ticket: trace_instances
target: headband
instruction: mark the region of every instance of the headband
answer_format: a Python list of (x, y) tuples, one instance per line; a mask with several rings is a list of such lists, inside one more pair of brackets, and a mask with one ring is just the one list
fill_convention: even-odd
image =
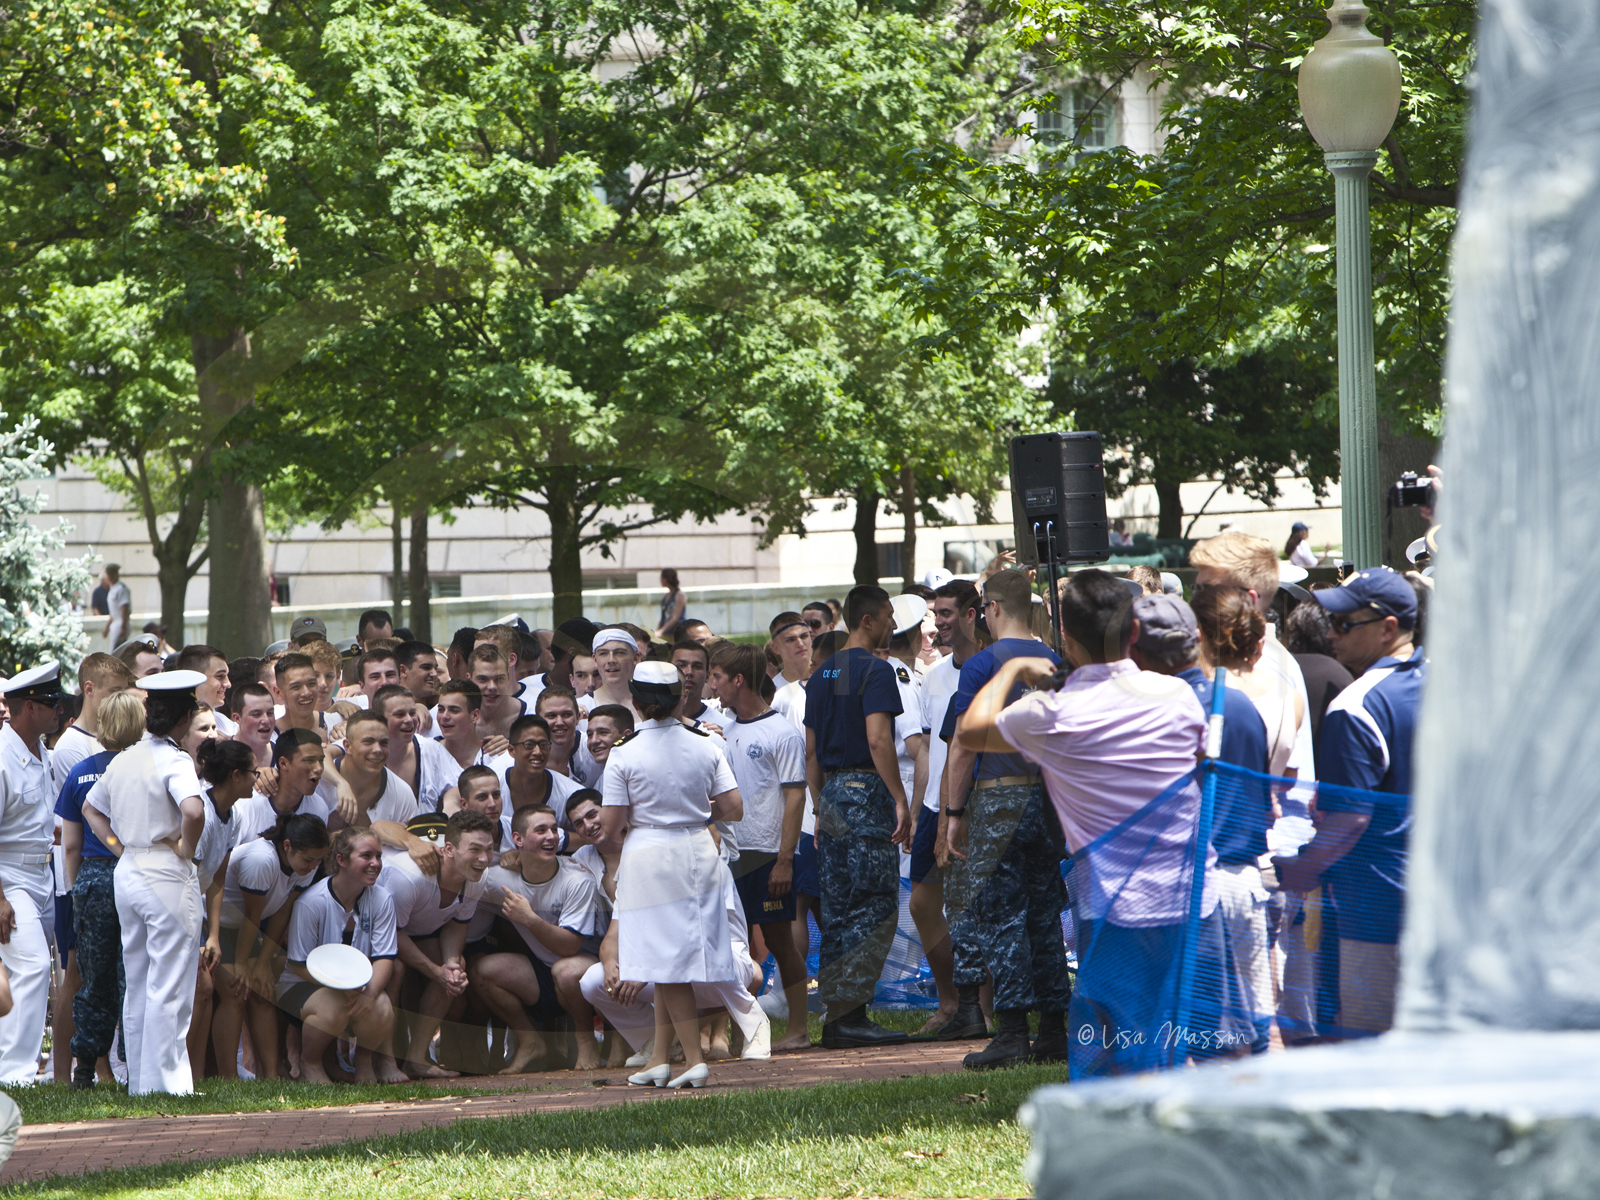
[(626, 630), (615, 628), (607, 628), (596, 633), (591, 644), (591, 652), (599, 649), (599, 647), (610, 642), (625, 644), (637, 655), (638, 651), (637, 643)]
[(780, 626), (769, 635), (769, 640), (774, 640), (789, 628), (802, 627), (809, 629), (809, 624), (803, 621), (793, 621)]

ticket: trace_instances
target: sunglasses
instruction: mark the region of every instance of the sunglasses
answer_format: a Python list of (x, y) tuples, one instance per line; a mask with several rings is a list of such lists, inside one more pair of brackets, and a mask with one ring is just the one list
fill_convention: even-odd
[(1346, 634), (1357, 628), (1367, 625), (1384, 621), (1384, 614), (1379, 614), (1365, 620), (1355, 621), (1344, 615), (1334, 615), (1329, 618), (1331, 628), (1342, 634)]

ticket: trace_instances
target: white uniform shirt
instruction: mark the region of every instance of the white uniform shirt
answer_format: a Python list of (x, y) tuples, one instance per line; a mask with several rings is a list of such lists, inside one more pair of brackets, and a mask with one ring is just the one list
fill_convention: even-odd
[(41, 757), (36, 758), (10, 724), (6, 723), (0, 731), (0, 790), (0, 853), (9, 857), (18, 855), (39, 856), (34, 865), (41, 865), (49, 859), (54, 841), (53, 790), (42, 741), (39, 747)]
[(57, 796), (77, 766), (85, 758), (105, 750), (96, 737), (73, 725), (64, 730), (50, 752), (52, 787)]
[(923, 734), (921, 715), (921, 680), (899, 660), (889, 660), (894, 671), (903, 711), (894, 719), (895, 752), (903, 790), (909, 801), (913, 793), (914, 761), (906, 746), (908, 739)]
[(239, 726), (233, 719), (219, 709), (213, 709), (213, 716), (219, 737), (226, 739), (233, 739), (237, 737)]
[(803, 733), (806, 695), (804, 682), (796, 681), (778, 689), (771, 703), (773, 708), (790, 721)]
[(723, 741), (710, 734), (695, 731), (673, 718), (640, 722), (633, 736), (618, 742), (609, 753), (601, 788), (604, 806), (631, 806), (630, 822), (636, 826), (679, 827), (708, 824), (711, 818), (710, 797), (737, 789), (737, 781), (722, 750)]
[(237, 843), (241, 826), (238, 801), (230, 810), (228, 819), (224, 821), (217, 813), (211, 791), (207, 789), (206, 794), (202, 796), (205, 824), (197, 846), (194, 860), (197, 867), (199, 887), (203, 893), (209, 888), (224, 860)]
[(424, 875), (408, 854), (387, 857), (378, 882), (393, 897), (397, 929), (414, 938), (434, 936), (451, 921), (470, 922), (485, 891), (484, 881), (466, 882), (448, 905), (441, 905), (442, 894), (438, 876)]
[(109, 644), (113, 649), (126, 640), (129, 632), (129, 621), (124, 617), (123, 610), (128, 610), (127, 616), (131, 619), (131, 592), (126, 583), (119, 578), (108, 590), (107, 605), (111, 617), (109, 625)]
[(740, 852), (775, 853), (780, 847), (785, 802), (782, 789), (786, 786), (806, 787), (804, 737), (775, 710), (771, 709), (750, 721), (736, 720), (726, 729), (726, 754), (744, 803), (744, 818), (733, 826)]
[[(253, 794), (234, 805), (234, 819), (240, 823), (236, 844), (255, 838), (275, 825), (279, 815), (273, 799), (260, 793)], [(298, 814), (316, 815), (325, 822), (337, 808), (337, 792), (331, 781), (324, 779), (312, 792), (301, 799), (294, 811)]]
[(724, 730), (737, 719), (734, 714), (725, 711), (708, 700), (704, 702), (704, 707), (698, 716), (689, 719), (693, 721), (709, 725), (714, 725)]
[(949, 744), (939, 736), (950, 702), (959, 686), (960, 668), (955, 664), (953, 655), (946, 655), (922, 676), (921, 701), (921, 723), (928, 740), (928, 770), (926, 787), (922, 800), (924, 807), (939, 811), (941, 784), (949, 752)]
[(440, 812), (440, 799), (445, 791), (457, 786), (462, 769), (448, 749), (439, 741), (420, 735), (412, 735), (417, 767), (417, 786), (411, 788), (418, 803), (420, 812)]
[[(301, 895), (290, 918), (286, 942), (286, 962), (304, 965), (312, 951), (321, 945), (345, 943), (362, 952), (371, 960), (394, 959), (398, 954), (395, 911), (392, 896), (381, 886), (366, 887), (357, 898), (353, 910), (346, 910), (331, 890), (329, 879), (323, 878)], [(294, 985), (307, 982), (286, 968), (275, 989), (280, 997)]]
[(401, 777), (385, 766), (379, 793), (376, 799), (367, 810), (364, 819), (368, 825), (381, 821), (396, 822), (404, 825), (420, 812), (416, 795)]
[[(486, 935), (500, 911), (505, 892), (514, 891), (522, 895), (541, 919), (588, 939), (596, 938), (602, 930), (602, 909), (593, 875), (568, 858), (556, 858), (557, 871), (549, 881), (536, 884), (527, 882), (518, 871), (495, 866), (485, 871), (483, 900), (469, 926), (468, 938), (473, 941)], [(527, 926), (508, 919), (533, 954), (549, 966), (561, 957), (538, 940)]]
[(580, 729), (577, 744), (569, 763), (570, 777), (585, 787), (597, 789), (604, 770), (588, 749), (586, 729)]
[(263, 925), (288, 902), (293, 895), (308, 888), (316, 877), (316, 869), (302, 875), (293, 875), (282, 866), (277, 848), (269, 838), (257, 837), (240, 842), (235, 847), (225, 872), (221, 918), (222, 928), (239, 929), (245, 923), (244, 893), (265, 896), (261, 919)]
[(594, 880), (598, 897), (598, 902), (607, 913), (611, 910), (611, 902), (604, 889), (604, 881), (605, 863), (603, 857), (595, 845), (585, 845), (577, 849), (570, 857), (570, 861), (588, 872)]
[[(566, 810), (568, 800), (573, 793), (583, 789), (585, 785), (576, 779), (546, 769), (547, 789), (543, 803), (552, 809), (560, 826), (567, 829)], [(514, 764), (509, 752), (492, 758), (486, 765), (496, 772), (501, 785), (502, 803), (501, 821), (503, 829), (502, 845), (509, 848), (513, 845), (510, 835), (511, 821), (517, 803), (513, 799), (507, 776)]]
[[(180, 837), (182, 817), (179, 805), (183, 799), (202, 796), (203, 789), (190, 756), (172, 741), (146, 733), (141, 741), (116, 756), (84, 801), (107, 816), (117, 838), (127, 847), (147, 847)], [(0, 825), (0, 838), (4, 838), (4, 828)]]

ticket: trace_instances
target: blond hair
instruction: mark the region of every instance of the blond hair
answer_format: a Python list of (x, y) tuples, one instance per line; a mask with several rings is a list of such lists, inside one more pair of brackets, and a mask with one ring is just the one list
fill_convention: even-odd
[(132, 691), (121, 691), (107, 696), (100, 704), (97, 717), (99, 742), (108, 750), (120, 751), (139, 743), (145, 731), (145, 706), (140, 697)]
[(1262, 603), (1269, 603), (1279, 587), (1278, 555), (1271, 543), (1262, 538), (1235, 531), (1229, 531), (1199, 542), (1190, 550), (1189, 561), (1191, 566), (1222, 571), (1233, 584), (1256, 592)]

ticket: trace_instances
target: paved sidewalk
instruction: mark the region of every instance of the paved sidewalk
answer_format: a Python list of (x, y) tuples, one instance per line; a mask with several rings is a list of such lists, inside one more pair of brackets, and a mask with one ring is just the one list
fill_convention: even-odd
[[(275, 1112), (134, 1118), (24, 1126), (11, 1159), (0, 1174), (0, 1183), (11, 1183), (106, 1169), (302, 1150), (450, 1124), (460, 1120), (607, 1107), (629, 1102), (678, 1102), (692, 1093), (626, 1086), (627, 1069), (605, 1069), (587, 1073), (553, 1072), (514, 1076), (438, 1080), (442, 1096), (430, 1099)], [(778, 1055), (766, 1061), (713, 1063), (713, 1088), (692, 1094), (806, 1086), (831, 1082), (854, 1082), (956, 1072), (971, 1042), (909, 1044), (877, 1050), (813, 1051)], [(505, 1093), (506, 1086), (539, 1089)]]

